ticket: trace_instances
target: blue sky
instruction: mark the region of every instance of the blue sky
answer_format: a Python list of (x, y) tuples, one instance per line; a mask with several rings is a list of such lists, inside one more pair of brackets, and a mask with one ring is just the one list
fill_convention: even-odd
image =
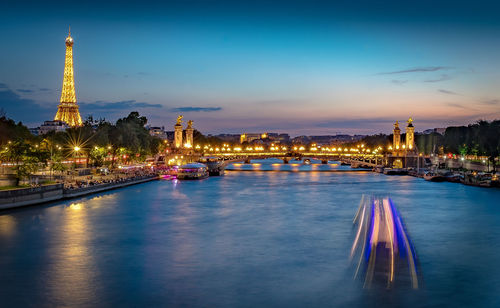
[(153, 125), (172, 126), (178, 114), (195, 121), (195, 127), (206, 133), (233, 133), (271, 131), (293, 134), (377, 133), (391, 131), (393, 121), (414, 117), (417, 129), (466, 124), (479, 119), (500, 118), (500, 5), (494, 2), (426, 1), (411, 4), (401, 1), (250, 1), (206, 1), (117, 2), (82, 2), (4, 3), (0, 12), (0, 106), (11, 117), (33, 126), (54, 116), (60, 96), (65, 50), (64, 40), (70, 24), (75, 42), (74, 49), (76, 92), (82, 114), (114, 120), (135, 109), (147, 116)]

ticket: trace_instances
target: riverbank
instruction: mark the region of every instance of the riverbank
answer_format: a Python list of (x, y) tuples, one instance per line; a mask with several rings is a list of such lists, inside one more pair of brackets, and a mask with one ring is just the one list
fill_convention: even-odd
[[(432, 182), (445, 182), (458, 183), (471, 186), (490, 188), (500, 188), (500, 181), (498, 175), (494, 173), (490, 173), (471, 171), (454, 171), (447, 169), (436, 169), (432, 170), (428, 169), (423, 169), (419, 171), (415, 169), (374, 168), (372, 172), (382, 173), (393, 176), (406, 175), (423, 179)], [(397, 171), (391, 174), (390, 171)]]
[(29, 188), (0, 191), (0, 210), (11, 209), (26, 206), (36, 205), (53, 201), (78, 197), (110, 190), (151, 181), (159, 179), (157, 175), (145, 175), (143, 176), (136, 176), (111, 182), (92, 185), (84, 187), (72, 188), (65, 188), (63, 184), (47, 185)]

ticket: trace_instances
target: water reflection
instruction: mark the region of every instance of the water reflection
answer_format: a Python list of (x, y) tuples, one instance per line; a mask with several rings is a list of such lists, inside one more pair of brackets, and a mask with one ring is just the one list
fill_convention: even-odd
[(13, 236), (14, 233), (16, 228), (16, 221), (14, 217), (10, 215), (2, 215), (4, 216), (0, 216), (0, 236), (5, 237), (9, 237)]
[(92, 234), (92, 230), (88, 224), (87, 209), (84, 202), (76, 202), (62, 208), (62, 216), (59, 222), (63, 224), (58, 228), (58, 232), (52, 234), (52, 241), (56, 243), (55, 248), (51, 253), (51, 258), (47, 281), (49, 287), (50, 297), (64, 303), (74, 303), (78, 305), (87, 304), (93, 301), (97, 287), (94, 283), (96, 275), (93, 255), (90, 240)]
[(296, 172), (301, 171), (310, 172), (319, 171), (323, 172), (332, 171), (353, 171), (349, 166), (342, 166), (337, 162), (331, 162), (324, 164), (319, 160), (311, 159), (309, 164), (304, 164), (303, 161), (295, 160), (290, 160), (288, 164), (284, 164), (281, 159), (273, 158), (267, 159), (258, 159), (252, 160), (250, 164), (240, 163), (233, 163), (227, 166), (226, 170), (245, 171), (273, 171)]

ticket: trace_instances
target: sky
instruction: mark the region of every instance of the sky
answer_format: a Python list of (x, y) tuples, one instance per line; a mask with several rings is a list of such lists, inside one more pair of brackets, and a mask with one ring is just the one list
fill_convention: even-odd
[(404, 121), (411, 116), (418, 132), (429, 128), (468, 124), (481, 119), (500, 119), (500, 3), (496, 1), (295, 1), (122, 1), (106, 2), (82, 1), (53, 2), (3, 1), (0, 5), (0, 106), (9, 117), (33, 127), (53, 118), (60, 98), (65, 54), (65, 38), (71, 25), (77, 101), (83, 117), (105, 118), (113, 121), (135, 110), (148, 117), (150, 125), (172, 128), (178, 115), (182, 114), (185, 120), (194, 120), (194, 127), (206, 134), (268, 132), (283, 132), (294, 135), (360, 134), (389, 133), (395, 120)]

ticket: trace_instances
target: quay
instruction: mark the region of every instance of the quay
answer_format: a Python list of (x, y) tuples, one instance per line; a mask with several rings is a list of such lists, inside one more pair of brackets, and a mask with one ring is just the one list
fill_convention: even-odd
[(101, 192), (115, 189), (156, 180), (158, 180), (158, 175), (144, 175), (126, 179), (122, 179), (117, 182), (97, 184), (85, 187), (75, 188), (64, 188), (64, 184), (55, 184), (19, 189), (0, 191), (0, 210), (12, 209), (20, 207), (40, 204), (59, 200), (68, 199)]

